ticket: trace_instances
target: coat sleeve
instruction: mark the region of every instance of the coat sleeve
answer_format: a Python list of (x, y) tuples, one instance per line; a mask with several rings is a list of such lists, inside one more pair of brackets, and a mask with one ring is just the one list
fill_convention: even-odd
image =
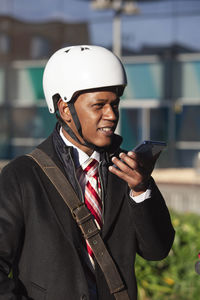
[[(29, 299), (24, 296), (18, 295), (16, 281), (17, 283), (17, 279), (15, 275), (15, 265), (19, 251), (22, 246), (24, 227), (22, 204), (21, 202), (22, 196), (22, 191), (19, 184), (18, 179), (12, 167), (6, 166), (2, 171), (0, 175), (0, 300), (22, 300)], [(8, 275), (12, 273), (12, 277)]]
[(137, 239), (138, 249), (137, 251), (139, 255), (148, 260), (160, 260), (165, 258), (168, 254), (172, 246), (175, 234), (175, 232), (171, 222), (170, 214), (163, 198), (160, 192), (153, 179), (151, 183), (152, 193), (151, 197), (142, 202), (137, 204), (132, 199), (128, 199), (132, 208), (132, 212), (134, 216), (133, 220), (135, 227)]

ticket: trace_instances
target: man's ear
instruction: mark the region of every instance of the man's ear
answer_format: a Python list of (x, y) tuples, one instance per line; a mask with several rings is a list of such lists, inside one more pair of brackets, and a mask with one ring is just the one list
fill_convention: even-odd
[(69, 108), (67, 103), (66, 103), (60, 98), (58, 102), (57, 101), (57, 105), (61, 118), (66, 122), (71, 122), (72, 118)]

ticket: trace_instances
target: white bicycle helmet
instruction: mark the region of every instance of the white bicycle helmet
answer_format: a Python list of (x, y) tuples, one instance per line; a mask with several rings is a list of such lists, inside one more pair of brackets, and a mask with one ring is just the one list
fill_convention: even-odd
[(46, 100), (50, 113), (54, 113), (56, 110), (53, 99), (55, 95), (59, 94), (63, 101), (69, 102), (77, 92), (95, 88), (110, 87), (114, 86), (119, 87), (119, 96), (122, 95), (127, 82), (125, 71), (121, 61), (110, 51), (102, 47), (98, 46), (81, 45), (81, 46), (64, 47), (53, 54), (47, 63), (44, 71), (43, 80), (43, 87)]

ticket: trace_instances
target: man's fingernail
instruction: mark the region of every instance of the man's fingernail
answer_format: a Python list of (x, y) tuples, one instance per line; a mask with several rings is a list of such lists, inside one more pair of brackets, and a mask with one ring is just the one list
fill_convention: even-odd
[(132, 156), (134, 153), (131, 151), (129, 151), (128, 154), (130, 156)]

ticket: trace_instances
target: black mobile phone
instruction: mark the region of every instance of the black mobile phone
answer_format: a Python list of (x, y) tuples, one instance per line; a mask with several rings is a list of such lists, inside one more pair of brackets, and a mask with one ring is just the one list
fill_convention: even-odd
[[(152, 158), (157, 154), (161, 152), (165, 147), (166, 149), (167, 144), (165, 142), (155, 141), (145, 140), (134, 148), (133, 147), (132, 151), (142, 155), (147, 158)], [(119, 168), (115, 165), (113, 165), (114, 167), (118, 169)]]
[(146, 153), (152, 155), (150, 156), (154, 156), (163, 150), (167, 146), (166, 142), (156, 141), (146, 140), (144, 141), (135, 147), (132, 151), (136, 152), (137, 153), (145, 154)]

